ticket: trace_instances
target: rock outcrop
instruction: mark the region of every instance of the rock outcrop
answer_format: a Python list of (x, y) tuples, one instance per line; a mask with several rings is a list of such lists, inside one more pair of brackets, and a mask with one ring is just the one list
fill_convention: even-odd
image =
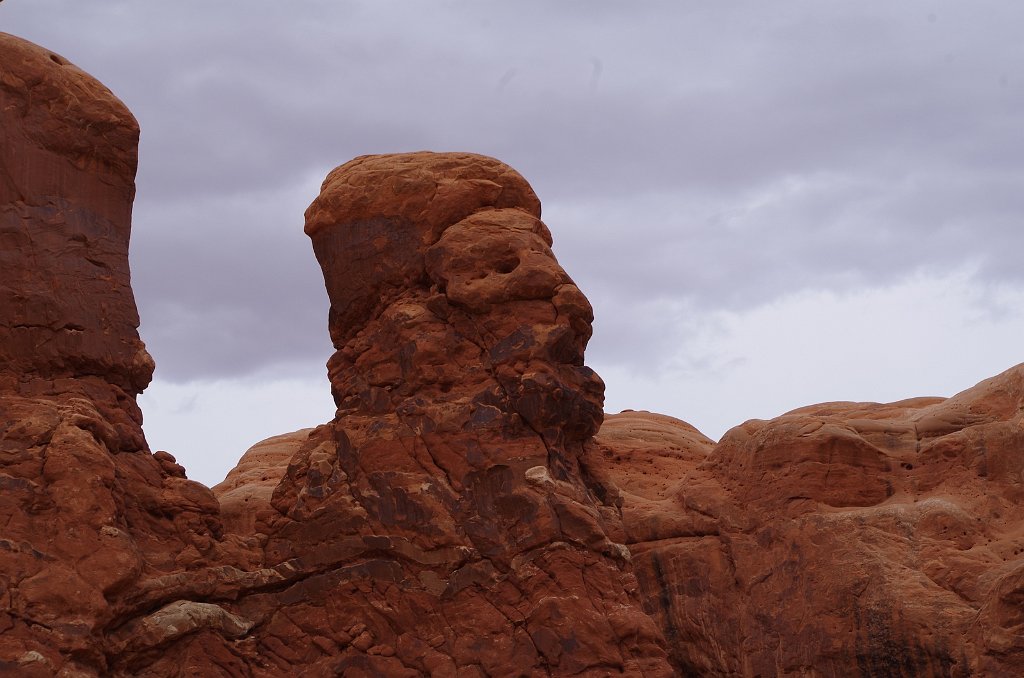
[(250, 448), (222, 482), (212, 488), (219, 502), (224, 529), (245, 538), (259, 533), (264, 535), (268, 530), (267, 523), (276, 516), (276, 510), (271, 504), (272, 494), (285, 473), (291, 459), (308, 438), (313, 429), (302, 429), (295, 432), (276, 436), (260, 442)]
[(8, 380), (19, 374), (48, 379), (100, 377), (134, 396), (150, 382), (154, 365), (137, 335), (139, 320), (130, 286), (127, 257), (139, 131), (132, 114), (104, 86), (57, 55), (3, 33), (0, 38), (3, 60), (0, 69), (0, 256), (0, 363)]
[(829, 403), (800, 409), (770, 421), (750, 421), (729, 431), (717, 445), (683, 422), (645, 412), (609, 416), (585, 458), (586, 465), (620, 494), (625, 534), (647, 609), (665, 633), (675, 667), (681, 674), (714, 675), (1013, 676), (1024, 667), (1024, 618), (1020, 602), (1024, 593), (1024, 364), (951, 398), (922, 398), (884, 405), (872, 403)]
[(420, 153), (357, 158), (331, 172), (305, 218), (331, 301), (328, 323), (335, 350), (327, 370), (338, 413), (332, 422), (258, 443), (214, 491), (190, 481), (170, 453), (149, 451), (135, 398), (149, 382), (154, 366), (139, 338), (127, 260), (138, 129), (130, 113), (106, 88), (56, 54), (0, 33), (0, 565), (0, 673), (21, 676), (497, 676), (520, 675), (920, 676), (1019, 675), (1024, 661), (1024, 364), (949, 399), (925, 398), (890, 404), (827, 403), (735, 427), (718, 444), (672, 417), (636, 412), (603, 417), (603, 383), (583, 362), (593, 317), (588, 301), (555, 259), (536, 195), (520, 175), (498, 161), (477, 155)]
[(624, 547), (609, 539), (604, 514), (577, 462), (584, 443), (599, 428), (604, 386), (582, 360), (591, 332), (591, 306), (550, 252), (551, 239), (533, 191), (517, 173), (495, 160), (475, 155), (418, 153), (357, 159), (332, 171), (307, 214), (306, 228), (322, 267), (331, 302), (330, 331), (337, 350), (327, 365), (338, 412), (334, 422), (313, 432), (297, 450), (270, 501), (281, 517), (263, 534), (266, 567), (299, 562), (318, 571), (303, 584), (307, 593), (299, 604), (290, 590), (247, 611), (264, 629), (265, 655), (283, 671), (300, 656), (323, 672), (363, 671), (368, 675), (491, 675), (640, 673), (670, 675), (660, 634), (640, 607)]
[(606, 521), (618, 519), (596, 499), (576, 460), (602, 420), (603, 383), (582, 363), (592, 317), (589, 303), (556, 262), (533, 189), (512, 169), (482, 156), (426, 154), (359, 159), (331, 173), (306, 222), (331, 298), (330, 330), (337, 349), (328, 370), (339, 409), (334, 423), (267, 441), (251, 450), (216, 492), (190, 481), (171, 455), (148, 450), (135, 397), (148, 383), (154, 366), (139, 339), (127, 259), (138, 128), (130, 113), (106, 88), (59, 56), (9, 35), (0, 38), (3, 130), (1, 232), (5, 244), (0, 279), (0, 489), (0, 671), (29, 675), (424, 675), (671, 674), (661, 633), (641, 607), (625, 547), (609, 539)]
[(0, 311), (0, 673), (30, 676), (98, 675), (115, 669), (117, 635), (125, 623), (163, 603), (163, 596), (146, 589), (149, 583), (205, 560), (244, 566), (242, 551), (222, 541), (217, 501), (209, 489), (188, 479), (170, 454), (148, 452), (135, 397), (149, 382), (154, 366), (136, 332), (139, 321), (129, 281), (128, 248), (138, 132), (134, 117), (104, 86), (57, 55), (9, 35), (0, 34)]

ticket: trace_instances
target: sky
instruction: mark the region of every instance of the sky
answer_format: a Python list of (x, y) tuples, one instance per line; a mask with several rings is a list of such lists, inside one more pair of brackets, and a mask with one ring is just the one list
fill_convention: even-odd
[(540, 196), (558, 259), (592, 301), (597, 316), (587, 361), (607, 382), (606, 410), (649, 409), (685, 419), (713, 438), (750, 418), (770, 418), (800, 406), (831, 400), (884, 401), (957, 392), (1024, 361), (1024, 40), (1024, 4), (1013, 0), (850, 2), (803, 0), (694, 2), (321, 0), (281, 1), (9, 0), (0, 5), (0, 28), (61, 54), (105, 83), (132, 109), (143, 129), (130, 258), (143, 338), (157, 363), (156, 379), (140, 400), (150, 447), (170, 451), (201, 483), (217, 484), (249, 446), (269, 436), (329, 421), (334, 414), (324, 365), (331, 352), (323, 280), (303, 231), (303, 214), (328, 170), (358, 155), (418, 150), (469, 151), (495, 156), (519, 170)]

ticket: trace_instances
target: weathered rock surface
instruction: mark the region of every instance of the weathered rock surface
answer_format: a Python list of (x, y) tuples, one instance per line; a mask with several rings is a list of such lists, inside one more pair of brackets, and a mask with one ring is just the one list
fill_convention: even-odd
[(648, 611), (664, 630), (677, 671), (702, 675), (1014, 676), (1024, 667), (1024, 619), (1020, 603), (1024, 590), (1024, 364), (949, 399), (923, 398), (889, 404), (829, 403), (796, 410), (771, 421), (751, 421), (729, 431), (716, 446), (686, 424), (646, 412), (608, 416), (584, 463), (620, 492), (625, 533)]
[(555, 260), (534, 192), (515, 171), (481, 156), (421, 154), (357, 160), (332, 172), (307, 221), (332, 301), (330, 328), (337, 350), (328, 367), (340, 414), (335, 422), (256, 445), (214, 493), (189, 480), (171, 455), (147, 450), (135, 397), (149, 381), (153, 366), (138, 336), (127, 258), (138, 129), (131, 115), (107, 89), (60, 57), (10, 36), (0, 38), (4, 258), (0, 279), (3, 309), (0, 378), (0, 672), (62, 676), (533, 675), (671, 674), (661, 633), (641, 607), (624, 547), (609, 540), (605, 521), (618, 519), (595, 498), (576, 460), (602, 418), (603, 383), (582, 362), (592, 320), (590, 305)]
[(0, 363), (8, 375), (26, 374), (51, 379), (99, 376), (131, 394), (139, 393), (150, 381), (153, 365), (136, 332), (139, 320), (129, 282), (127, 254), (139, 131), (132, 114), (103, 85), (55, 54), (9, 35), (0, 34), (0, 221)]
[(169, 453), (149, 454), (135, 397), (148, 384), (154, 366), (137, 334), (138, 317), (130, 285), (127, 254), (139, 128), (130, 113), (105, 87), (55, 54), (11, 36), (0, 33), (0, 386), (0, 673), (49, 676), (99, 675), (115, 670), (118, 657), (111, 644), (120, 626), (164, 601), (162, 595), (142, 592), (149, 582), (209, 558), (223, 564), (245, 564), (242, 550), (222, 541), (217, 501), (207, 487), (188, 481)]
[(281, 516), (264, 534), (265, 567), (299, 562), (318, 571), (304, 583), (301, 602), (293, 590), (247, 602), (246, 615), (262, 624), (259, 651), (280, 671), (301, 660), (318, 671), (374, 675), (495, 675), (640, 673), (670, 675), (660, 634), (641, 609), (623, 548), (609, 539), (604, 515), (576, 461), (584, 442), (597, 430), (602, 416), (603, 383), (582, 362), (593, 315), (588, 302), (555, 260), (534, 192), (517, 173), (495, 160), (471, 154), (416, 154), (359, 158), (331, 172), (307, 214), (307, 224), (331, 299), (330, 330), (337, 350), (327, 366), (339, 414), (333, 423), (313, 431), (294, 456), (271, 501)]
[(331, 424), (270, 439), (252, 448), (217, 489), (226, 534), (245, 546), (253, 561), (245, 568), (216, 567), (217, 561), (148, 585), (171, 605), (125, 626), (120, 664), (138, 675), (178, 675), (181, 666), (216, 666), (228, 675), (474, 676), (495, 675), (671, 675), (662, 634), (642, 609), (625, 548), (608, 537), (619, 525), (617, 512), (601, 503), (576, 460), (602, 420), (603, 383), (582, 362), (593, 316), (588, 301), (558, 265), (532, 189), (515, 171), (492, 159), (474, 155), (425, 153), (357, 159), (331, 172), (306, 218), (331, 300), (330, 329), (337, 351), (327, 364), (339, 415)]
[(496, 160), (475, 155), (419, 153), (358, 158), (332, 171), (305, 218), (331, 301), (328, 374), (338, 410), (333, 422), (258, 443), (214, 491), (190, 481), (169, 453), (148, 451), (135, 399), (154, 368), (139, 338), (127, 258), (138, 127), (125, 107), (94, 79), (42, 48), (0, 33), (0, 599), (0, 674), (24, 676), (420, 676), (594, 675), (1017, 676), (1024, 661), (1024, 364), (956, 396), (892, 403), (827, 403), (735, 427), (717, 444), (681, 420), (637, 411), (602, 418), (603, 383), (583, 362), (593, 316), (589, 303), (555, 259), (538, 200), (522, 176)]
[(313, 429), (302, 429), (295, 432), (276, 436), (260, 442), (250, 448), (222, 482), (212, 488), (219, 502), (221, 515), (225, 530), (244, 537), (267, 532), (267, 522), (278, 514), (271, 504), (272, 493), (285, 473), (292, 457), (306, 441)]

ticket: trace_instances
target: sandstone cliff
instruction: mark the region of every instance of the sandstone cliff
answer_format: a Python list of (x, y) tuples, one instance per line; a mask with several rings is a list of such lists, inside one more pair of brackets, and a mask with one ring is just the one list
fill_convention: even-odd
[(583, 362), (593, 318), (589, 302), (557, 262), (535, 193), (518, 172), (479, 155), (419, 153), (356, 158), (331, 172), (305, 218), (331, 301), (328, 323), (335, 350), (327, 368), (338, 416), (322, 426), (278, 436), (253, 447), (214, 491), (190, 481), (169, 453), (148, 451), (135, 398), (150, 380), (153, 364), (140, 340), (127, 260), (138, 129), (130, 113), (108, 90), (60, 56), (0, 33), (0, 496), (0, 673), (29, 676), (430, 676), (587, 675), (1012, 676), (1024, 668), (1024, 365), (955, 396), (892, 403), (827, 403), (735, 427), (717, 444), (680, 420), (644, 412), (603, 416), (603, 383)]
[(0, 34), (0, 339), (0, 672), (30, 676), (97, 675), (112, 669), (123, 654), (162, 640), (132, 635), (128, 626), (176, 596), (160, 582), (201, 562), (246, 565), (222, 539), (218, 503), (208, 488), (190, 481), (168, 453), (150, 454), (143, 436), (135, 396), (149, 383), (154, 365), (137, 334), (138, 317), (130, 285), (127, 256), (138, 134), (135, 118), (106, 88), (59, 56), (6, 34)]

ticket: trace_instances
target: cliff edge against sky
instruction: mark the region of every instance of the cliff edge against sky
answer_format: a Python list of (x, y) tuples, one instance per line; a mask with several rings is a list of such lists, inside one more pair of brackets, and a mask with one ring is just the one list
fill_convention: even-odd
[(923, 398), (893, 403), (827, 403), (735, 427), (716, 444), (679, 419), (648, 413), (603, 414), (603, 382), (583, 361), (594, 315), (588, 301), (555, 259), (536, 195), (519, 173), (491, 158), (461, 152), (358, 157), (330, 172), (305, 219), (330, 298), (328, 379), (338, 409), (334, 421), (261, 442), (212, 490), (190, 480), (171, 454), (149, 451), (136, 398), (152, 377), (153, 364), (140, 339), (127, 259), (138, 134), (136, 121), (110, 91), (55, 53), (0, 33), (0, 478), (0, 671), (27, 676), (344, 676), (670, 675), (933, 676), (1016, 675), (1024, 665), (1024, 366), (1018, 366), (950, 399)]

